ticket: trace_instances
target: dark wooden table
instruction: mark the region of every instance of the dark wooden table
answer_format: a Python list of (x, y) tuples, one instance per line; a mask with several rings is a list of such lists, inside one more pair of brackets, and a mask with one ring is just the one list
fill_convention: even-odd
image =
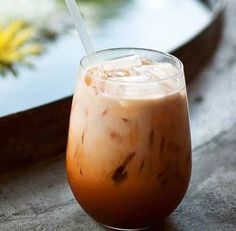
[[(193, 172), (190, 187), (184, 200), (174, 213), (158, 229), (163, 230), (205, 230), (209, 231), (224, 230), (230, 231), (236, 230), (236, 29), (236, 1), (231, 1), (226, 11), (225, 24), (224, 30), (215, 55), (210, 61), (188, 85), (192, 133), (193, 147)], [(63, 157), (46, 164), (39, 164), (13, 176), (1, 180), (0, 189), (0, 231), (21, 230), (79, 230), (83, 231), (94, 230), (103, 230), (84, 213), (74, 199), (68, 186), (66, 178)], [(192, 50), (192, 57), (206, 51), (199, 48)], [(215, 41), (209, 41), (209, 46)]]

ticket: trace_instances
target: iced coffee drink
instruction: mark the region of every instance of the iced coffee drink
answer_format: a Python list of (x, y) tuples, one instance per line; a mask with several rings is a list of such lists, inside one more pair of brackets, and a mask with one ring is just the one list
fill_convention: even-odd
[(183, 198), (189, 183), (191, 172), (191, 146), (186, 92), (183, 67), (180, 61), (174, 57), (166, 54), (150, 50), (134, 49), (115, 49), (98, 52), (82, 59), (76, 91), (74, 95), (71, 113), (66, 164), (69, 183), (75, 197), (83, 209), (98, 222), (111, 228), (124, 229), (142, 229), (152, 226), (167, 217), (176, 208)]

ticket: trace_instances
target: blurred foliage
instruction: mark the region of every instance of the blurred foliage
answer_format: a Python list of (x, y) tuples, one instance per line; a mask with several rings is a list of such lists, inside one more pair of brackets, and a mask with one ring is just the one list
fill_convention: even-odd
[(32, 42), (33, 36), (34, 36), (34, 32), (33, 28), (27, 25), (22, 21), (18, 20), (14, 20), (8, 25), (4, 27), (0, 25), (0, 74), (5, 75), (7, 71), (11, 71), (16, 76), (16, 64), (31, 66), (31, 64), (28, 60), (28, 56), (33, 56), (41, 54), (42, 50), (42, 46), (36, 42)]
[[(48, 41), (53, 41), (60, 35), (66, 33), (68, 29), (72, 27), (71, 19), (66, 8), (65, 0), (23, 0), (19, 1), (11, 0), (1, 0), (0, 9), (0, 76), (6, 74), (10, 71), (16, 76), (18, 67), (24, 65), (31, 67), (32, 65), (29, 61), (30, 57), (42, 54), (42, 44), (46, 45)], [(122, 8), (128, 6), (126, 5), (134, 0), (77, 0), (80, 9), (86, 21), (89, 25), (93, 32), (102, 27), (103, 25), (108, 19), (117, 17), (121, 11)], [(15, 7), (12, 7), (13, 3)]]

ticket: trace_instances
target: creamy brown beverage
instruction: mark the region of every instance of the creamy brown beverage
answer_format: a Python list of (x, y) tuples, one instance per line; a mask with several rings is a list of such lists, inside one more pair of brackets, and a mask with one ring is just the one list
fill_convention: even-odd
[(87, 60), (86, 69), (81, 70), (73, 101), (71, 113), (66, 165), (69, 183), (75, 197), (83, 209), (93, 218), (100, 223), (113, 228), (132, 229), (140, 229), (152, 226), (165, 218), (176, 208), (183, 198), (189, 183), (191, 172), (191, 145), (189, 128), (188, 109), (184, 76), (181, 64), (170, 56), (160, 61), (137, 54), (97, 62)]

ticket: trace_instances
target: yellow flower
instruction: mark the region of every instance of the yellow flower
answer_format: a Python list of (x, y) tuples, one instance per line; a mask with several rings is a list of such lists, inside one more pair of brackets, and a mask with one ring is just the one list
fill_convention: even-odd
[(26, 57), (34, 55), (39, 55), (42, 51), (42, 46), (37, 43), (32, 43), (31, 41), (33, 37), (34, 33), (33, 29), (20, 20), (16, 20), (11, 23), (5, 27), (0, 26), (0, 72), (4, 73), (8, 69), (14, 71), (14, 64), (27, 64)]

